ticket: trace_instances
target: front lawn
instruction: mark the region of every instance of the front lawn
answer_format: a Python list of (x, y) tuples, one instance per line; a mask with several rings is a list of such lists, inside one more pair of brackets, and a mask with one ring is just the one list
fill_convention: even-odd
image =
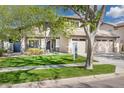
[(86, 76), (93, 75), (104, 74), (111, 73), (115, 72), (115, 66), (113, 65), (106, 64), (102, 65), (95, 65), (93, 70), (87, 70), (82, 67), (68, 67), (60, 68), (52, 69), (36, 70), (19, 71), (11, 72), (4, 72), (0, 73), (0, 84), (6, 84), (6, 83), (10, 84), (21, 83), (35, 81), (47, 80), (50, 79), (50, 80), (52, 79), (67, 78), (73, 77)]
[(36, 56), (19, 57), (14, 57), (4, 58), (0, 58), (0, 68), (5, 67), (13, 67), (26, 66), (30, 66), (45, 65), (60, 64), (67, 64), (76, 63), (80, 63), (85, 62), (86, 58), (81, 56), (78, 56), (78, 57), (74, 63), (73, 57), (72, 55), (66, 54), (60, 54), (62, 55), (58, 54), (54, 54), (56, 55), (50, 55)]

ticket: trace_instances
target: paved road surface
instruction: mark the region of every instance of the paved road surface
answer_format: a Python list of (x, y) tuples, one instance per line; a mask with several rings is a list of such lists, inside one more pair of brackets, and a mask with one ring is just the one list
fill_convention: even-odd
[(124, 76), (122, 77), (121, 77), (109, 79), (97, 81), (92, 82), (94, 81), (90, 82), (85, 82), (75, 83), (63, 85), (55, 86), (52, 87), (65, 88), (124, 88)]

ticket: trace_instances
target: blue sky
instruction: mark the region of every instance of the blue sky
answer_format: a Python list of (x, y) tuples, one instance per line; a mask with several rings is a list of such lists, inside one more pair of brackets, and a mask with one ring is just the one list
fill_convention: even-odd
[[(104, 16), (104, 22), (117, 24), (118, 23), (124, 22), (124, 6), (119, 5), (121, 6), (117, 5), (119, 6), (115, 5), (107, 5), (106, 8), (106, 12)], [(71, 11), (64, 11), (63, 9), (59, 9), (62, 10), (58, 13), (61, 15), (70, 16), (75, 14)], [(99, 5), (99, 7), (100, 7), (100, 6)]]
[[(121, 9), (121, 7), (121, 6), (112, 5), (108, 5), (107, 7), (106, 5), (106, 12), (104, 16), (104, 22), (112, 23), (116, 23), (114, 24), (119, 23), (123, 21), (124, 21), (124, 16), (119, 15), (116, 17), (114, 17), (114, 13), (112, 13), (112, 9), (113, 11), (114, 9), (115, 11), (115, 14), (119, 13), (117, 12), (116, 11), (120, 11), (119, 10), (115, 10), (117, 7), (118, 8)], [(109, 13), (108, 15), (106, 14)], [(123, 7), (122, 9), (123, 10)], [(122, 12), (123, 12), (123, 11), (122, 11)]]

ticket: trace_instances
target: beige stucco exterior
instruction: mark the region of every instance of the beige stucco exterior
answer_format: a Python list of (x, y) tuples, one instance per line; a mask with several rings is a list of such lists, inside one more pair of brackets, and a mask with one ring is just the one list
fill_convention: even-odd
[[(77, 27), (77, 29), (76, 27), (69, 38), (68, 38), (62, 35), (58, 36), (59, 39), (56, 39), (56, 45), (57, 45), (56, 47), (58, 48), (59, 52), (67, 53), (71, 53), (72, 55), (73, 51), (73, 43), (76, 43), (77, 45), (77, 50), (79, 55), (86, 53), (87, 49), (87, 47), (86, 36), (83, 28), (81, 28)], [(96, 39), (95, 44), (94, 52), (96, 53), (101, 52), (107, 53), (111, 52), (115, 52), (119, 51), (119, 50), (117, 46), (117, 40), (118, 40), (112, 32), (114, 32), (114, 26), (106, 24), (102, 24), (100, 30), (101, 31), (98, 31)], [(27, 45), (29, 45), (28, 41), (33, 39), (36, 40), (38, 39), (40, 43), (40, 46), (37, 48), (44, 48), (45, 46), (44, 31), (41, 35), (39, 32), (37, 28), (35, 28), (35, 33), (37, 34), (31, 35), (28, 37), (32, 36), (34, 38), (28, 38), (27, 43)], [(47, 31), (47, 35), (46, 33), (47, 37), (51, 38), (50, 37), (50, 34), (49, 33), (50, 31)], [(38, 37), (40, 38), (35, 38)], [(112, 31), (109, 31), (110, 30)]]
[(102, 23), (102, 25), (100, 27), (101, 30), (106, 30), (107, 31), (111, 30), (114, 31), (114, 25), (106, 23)]
[(124, 24), (123, 26), (119, 26), (115, 28), (114, 33), (115, 33), (119, 36), (121, 37), (118, 39), (119, 52), (124, 52)]
[(60, 43), (59, 51), (62, 52), (67, 53), (68, 51), (68, 49), (69, 39), (63, 36), (60, 36), (60, 41), (59, 45)]

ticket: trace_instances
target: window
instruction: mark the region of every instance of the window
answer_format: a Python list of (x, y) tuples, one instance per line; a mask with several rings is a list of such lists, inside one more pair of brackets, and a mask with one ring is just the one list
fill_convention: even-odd
[(80, 41), (87, 41), (84, 39), (80, 39)]
[(98, 41), (102, 41), (100, 40), (95, 40)]
[(72, 39), (72, 41), (78, 41), (78, 39)]
[(32, 48), (38, 48), (39, 46), (39, 40), (29, 40), (29, 47)]
[(110, 29), (107, 31), (112, 32), (112, 30)]
[(43, 50), (46, 46), (45, 45), (45, 39), (41, 39), (41, 47)]
[(56, 47), (60, 47), (60, 39), (56, 39)]
[(86, 41), (86, 39), (72, 39), (72, 41)]
[(112, 41), (114, 40), (110, 40), (108, 41)]
[(118, 30), (117, 26), (116, 28), (115, 26), (114, 30)]
[(101, 40), (104, 41), (108, 41), (106, 40)]

